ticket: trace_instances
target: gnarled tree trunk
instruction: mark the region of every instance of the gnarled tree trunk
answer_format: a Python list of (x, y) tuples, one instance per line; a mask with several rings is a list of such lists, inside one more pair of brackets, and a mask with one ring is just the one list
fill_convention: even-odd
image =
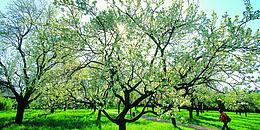
[(121, 122), (117, 125), (119, 125), (119, 130), (126, 130), (126, 122), (124, 121), (122, 122)]
[(23, 119), (24, 113), (25, 108), (27, 104), (26, 103), (26, 102), (21, 99), (18, 99), (17, 101), (18, 103), (16, 116), (15, 121), (16, 124), (21, 124)]

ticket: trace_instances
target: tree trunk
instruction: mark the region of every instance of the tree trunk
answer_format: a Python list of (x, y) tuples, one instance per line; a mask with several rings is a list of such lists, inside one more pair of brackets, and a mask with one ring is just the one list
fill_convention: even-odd
[(176, 120), (176, 118), (171, 118), (172, 122), (172, 124), (175, 126), (173, 127), (177, 127)]
[(190, 99), (191, 105), (189, 108), (189, 118), (192, 119), (193, 117), (192, 113), (193, 111), (194, 105), (195, 107), (195, 101), (194, 103), (195, 99), (193, 98)]
[(120, 113), (120, 109), (121, 99), (118, 103), (118, 115)]
[(103, 111), (99, 110), (98, 109), (98, 114), (97, 121), (100, 121), (101, 117), (101, 112)]
[(96, 121), (96, 125), (97, 125), (100, 130), (101, 128), (101, 126), (99, 122), (101, 118), (101, 112), (103, 111), (99, 110), (98, 111), (98, 116)]
[(64, 111), (68, 110), (67, 109), (67, 101), (65, 101), (64, 107)]
[(24, 104), (22, 100), (20, 101), (18, 101), (17, 111), (15, 121), (16, 124), (21, 124), (23, 119), (24, 112), (26, 104)]
[(193, 111), (192, 108), (189, 108), (189, 118), (192, 119), (193, 118), (192, 111)]
[(203, 103), (200, 104), (200, 109), (201, 113), (204, 113), (203, 107)]
[(199, 116), (199, 108), (197, 108), (196, 111), (196, 116)]
[(52, 108), (51, 108), (50, 112), (53, 113), (54, 113), (54, 110), (56, 109)]
[(245, 110), (245, 115), (247, 118), (247, 112)]
[(126, 122), (123, 122), (117, 125), (119, 125), (119, 130), (126, 130)]
[(95, 113), (97, 108), (95, 104), (93, 107), (94, 113)]

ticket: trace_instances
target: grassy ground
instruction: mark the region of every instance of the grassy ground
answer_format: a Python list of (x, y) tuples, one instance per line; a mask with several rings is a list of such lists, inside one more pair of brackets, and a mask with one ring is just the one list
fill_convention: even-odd
[[(66, 112), (62, 111), (56, 111), (53, 115), (48, 112), (41, 110), (26, 110), (24, 118), (24, 121), (22, 125), (19, 125), (11, 124), (15, 117), (15, 111), (0, 111), (0, 128), (7, 129), (17, 130), (24, 129), (28, 130), (35, 129), (44, 130), (53, 129), (57, 130), (72, 129), (78, 129), (95, 130), (99, 130), (99, 129), (95, 124), (97, 113), (93, 114), (92, 111), (88, 110), (67, 110)], [(172, 125), (168, 123), (157, 122), (149, 121), (142, 119), (141, 119), (136, 122), (127, 124), (127, 129), (130, 130), (161, 130), (159, 129), (168, 130), (172, 130), (174, 129)], [(112, 123), (104, 116), (102, 116), (101, 120), (101, 124), (102, 130), (117, 130), (118, 126)], [(180, 126), (178, 129), (188, 130), (192, 130), (191, 129), (183, 127)]]
[[(224, 112), (232, 119), (231, 121), (228, 125), (231, 129), (232, 130), (259, 130), (260, 128), (260, 114), (258, 113), (248, 113), (248, 115), (246, 118), (244, 115), (240, 116), (241, 115), (234, 113), (236, 112)], [(221, 128), (223, 124), (223, 123), (219, 121), (219, 112), (217, 111), (210, 111), (206, 112), (197, 117), (196, 115), (195, 117), (195, 112), (193, 113), (194, 117), (194, 119), (189, 119), (188, 122), (192, 124), (196, 124), (213, 128)], [(187, 118), (188, 114), (188, 111), (184, 110), (182, 110), (180, 114), (181, 114)]]
[[(200, 116), (197, 117), (195, 111), (193, 111), (193, 119), (189, 119), (189, 112), (186, 110), (182, 109), (181, 112), (177, 112), (177, 120), (182, 122), (182, 125), (187, 126), (189, 125), (187, 124), (195, 124), (200, 126), (204, 126), (210, 128), (217, 129), (221, 129), (221, 128), (223, 125), (223, 123), (219, 121), (219, 115), (220, 115), (218, 111), (210, 111), (202, 113), (202, 115), (200, 112)], [(244, 114), (240, 115), (235, 113), (236, 112), (225, 112), (232, 120), (228, 125), (231, 129), (232, 130), (260, 130), (260, 114), (258, 113), (248, 113), (248, 115), (246, 118)], [(152, 114), (147, 114), (150, 116), (155, 116)], [(169, 117), (164, 117), (164, 119), (169, 119)]]
[[(62, 111), (56, 111), (53, 115), (43, 110), (26, 110), (23, 124), (19, 125), (11, 124), (15, 117), (15, 110), (12, 111), (0, 111), (0, 128), (7, 129), (43, 129), (41, 130), (50, 129), (78, 129), (97, 130), (99, 129), (95, 124), (97, 113), (93, 114), (91, 110), (67, 110), (66, 112)], [(243, 116), (245, 115), (240, 116), (239, 114), (235, 114), (235, 112), (225, 112), (233, 119), (229, 124), (230, 130), (259, 130), (260, 126), (260, 114), (254, 113), (248, 113), (248, 117)], [(191, 124), (195, 124), (211, 128), (219, 129), (222, 127), (223, 123), (219, 121), (219, 112), (215, 111), (209, 111), (202, 114), (201, 113), (199, 117), (195, 116), (195, 112), (193, 113), (194, 117), (193, 119), (188, 119), (188, 111), (184, 110), (181, 111), (178, 115), (177, 119), (184, 118), (187, 120), (186, 123)], [(127, 129), (130, 130), (162, 130), (160, 129), (167, 130), (174, 130), (173, 126), (169, 123), (157, 122), (141, 119), (134, 123), (127, 124)], [(101, 124), (102, 130), (117, 130), (118, 126), (112, 123), (103, 115), (101, 119)], [(190, 128), (179, 126), (179, 130), (180, 129), (188, 130)], [(115, 113), (117, 111), (112, 109), (108, 111), (111, 113)]]

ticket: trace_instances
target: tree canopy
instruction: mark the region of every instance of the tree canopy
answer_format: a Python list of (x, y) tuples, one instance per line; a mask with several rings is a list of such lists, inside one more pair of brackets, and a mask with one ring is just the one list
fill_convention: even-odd
[[(184, 102), (187, 96), (197, 94), (197, 98), (204, 98), (199, 96), (204, 90), (208, 92), (208, 88), (222, 92), (227, 88), (235, 89), (244, 86), (259, 85), (259, 77), (254, 77), (255, 73), (259, 71), (260, 48), (259, 44), (260, 34), (259, 30), (255, 32), (245, 26), (250, 20), (259, 19), (259, 12), (253, 10), (250, 3), (246, 3), (246, 8), (243, 18), (230, 18), (227, 13), (219, 20), (216, 13), (212, 13), (211, 18), (198, 10), (199, 6), (195, 1), (174, 0), (168, 3), (164, 0), (148, 0), (144, 1), (136, 0), (106, 0), (107, 10), (97, 10), (96, 1), (72, 0), (54, 0), (55, 6), (62, 9), (56, 12), (53, 6), (38, 9), (34, 4), (25, 4), (25, 0), (19, 0), (23, 6), (15, 5), (20, 10), (12, 9), (10, 13), (1, 15), (1, 23), (0, 44), (5, 47), (1, 50), (0, 73), (2, 86), (12, 91), (19, 103), (19, 97), (25, 100), (26, 104), (37, 98), (30, 99), (31, 95), (37, 95), (37, 90), (44, 86), (53, 88), (56, 84), (65, 90), (64, 97), (69, 95), (73, 100), (90, 104), (105, 114), (110, 121), (119, 125), (119, 129), (126, 129), (126, 123), (135, 121), (148, 112), (158, 115), (168, 111)], [(106, 110), (110, 104), (118, 105), (118, 113), (116, 117), (110, 116)], [(142, 107), (142, 111), (136, 115), (129, 118), (125, 116), (135, 107)], [(147, 110), (147, 106), (156, 106), (160, 109)], [(30, 2), (37, 4), (34, 0)]]

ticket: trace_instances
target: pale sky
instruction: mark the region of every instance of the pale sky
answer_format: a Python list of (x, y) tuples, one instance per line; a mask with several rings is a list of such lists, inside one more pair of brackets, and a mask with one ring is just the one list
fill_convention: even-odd
[[(200, 2), (200, 8), (206, 13), (210, 15), (214, 10), (217, 14), (219, 18), (226, 12), (232, 17), (236, 16), (234, 15), (239, 15), (241, 16), (244, 10), (245, 10), (244, 1), (245, 0), (199, 0)], [(254, 20), (256, 21), (249, 22), (248, 25), (250, 27), (255, 31), (256, 29), (260, 29), (260, 20)], [(260, 10), (260, 0), (250, 0), (254, 10)], [(0, 11), (4, 11), (6, 5), (12, 1), (13, 0), (0, 0)], [(101, 2), (98, 2), (98, 7), (99, 6), (102, 6), (102, 4), (99, 4)], [(103, 7), (99, 7), (101, 8)]]
[[(220, 19), (222, 15), (223, 15), (226, 11), (233, 19), (235, 15), (240, 15), (240, 19), (242, 16), (243, 12), (245, 9), (244, 0), (200, 0), (200, 7), (205, 13), (210, 14), (213, 12), (213, 9), (217, 14)], [(255, 31), (258, 29), (260, 29), (260, 20), (255, 20), (247, 23), (247, 26), (252, 28), (253, 31)], [(250, 2), (252, 6), (254, 11), (256, 10), (260, 10), (260, 0), (250, 0)]]

